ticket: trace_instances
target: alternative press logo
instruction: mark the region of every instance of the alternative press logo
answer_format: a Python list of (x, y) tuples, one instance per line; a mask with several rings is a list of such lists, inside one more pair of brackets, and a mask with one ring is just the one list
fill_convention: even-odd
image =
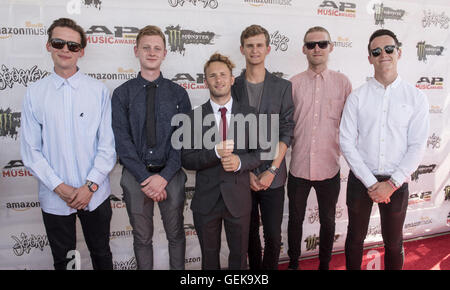
[(32, 176), (31, 172), (27, 169), (25, 167), (22, 161), (23, 160), (12, 160), (3, 168), (2, 175), (4, 177), (19, 177)]
[(49, 246), (49, 242), (47, 236), (45, 235), (36, 235), (32, 234), (29, 236), (26, 234), (22, 232), (19, 236), (20, 237), (15, 236), (11, 236), (11, 237), (14, 241), (15, 242), (12, 249), (13, 249), (13, 253), (17, 256), (21, 256), (25, 254), (29, 254), (32, 249), (34, 248), (43, 251), (46, 246)]
[(47, 28), (41, 23), (33, 23), (29, 21), (26, 21), (24, 25), (25, 26), (17, 27), (0, 27), (0, 39), (4, 39), (11, 38), (14, 36), (40, 36), (47, 35)]
[(192, 75), (188, 73), (177, 73), (171, 80), (175, 82), (181, 86), (186, 89), (196, 90), (201, 89), (207, 89), (206, 81), (204, 73), (199, 73), (195, 74), (195, 77)]
[(428, 10), (428, 11), (424, 10), (424, 16), (422, 20), (422, 26), (425, 28), (432, 27), (430, 26), (438, 27), (442, 29), (449, 29), (449, 25), (450, 19), (445, 13), (446, 12), (439, 13)]
[(184, 55), (186, 49), (185, 45), (191, 44), (200, 45), (213, 45), (213, 40), (216, 35), (214, 32), (207, 31), (203, 32), (198, 32), (191, 30), (181, 29), (180, 25), (175, 26), (171, 25), (171, 26), (166, 27), (165, 34), (169, 35), (168, 36), (168, 42), (170, 49), (170, 51), (174, 52), (176, 51)]
[(417, 48), (417, 53), (419, 62), (420, 61), (427, 62), (427, 56), (442, 56), (443, 50), (444, 52), (444, 47), (442, 46), (435, 46), (428, 44), (424, 41), (420, 42), (418, 42), (416, 46)]
[(46, 71), (38, 68), (36, 64), (29, 69), (9, 68), (3, 64), (0, 71), (0, 90), (6, 89), (7, 87), (12, 88), (16, 84), (20, 84), (27, 87), (28, 83), (38, 81), (46, 76), (51, 73)]
[(405, 10), (399, 9), (394, 9), (386, 6), (385, 7), (383, 3), (379, 4), (374, 4), (373, 8), (374, 12), (374, 15), (375, 25), (380, 25), (383, 27), (386, 19), (395, 20), (404, 20), (402, 19), (405, 14)]
[(20, 126), (21, 117), (21, 113), (19, 112), (14, 112), (9, 108), (5, 109), (7, 110), (0, 109), (0, 137), (8, 137), (17, 140), (18, 133), (18, 129)]
[(427, 202), (431, 201), (432, 193), (431, 191), (424, 191), (426, 192), (421, 192), (413, 193), (409, 195), (408, 205), (411, 205), (420, 203)]
[(433, 164), (429, 165), (419, 165), (418, 169), (411, 175), (411, 180), (414, 181), (418, 182), (419, 176), (420, 175), (433, 173), (437, 165), (436, 164)]
[(168, 0), (169, 5), (173, 7), (182, 6), (183, 6), (185, 2), (188, 2), (197, 7), (197, 3), (199, 3), (198, 7), (199, 6), (203, 6), (203, 8), (207, 8), (208, 7), (212, 9), (216, 9), (218, 7), (219, 3), (217, 0)]
[(444, 88), (444, 78), (440, 77), (422, 77), (417, 81), (416, 86), (418, 88), (424, 90), (432, 90), (436, 89), (441, 90)]
[(91, 44), (105, 44), (114, 45), (129, 44), (134, 45), (136, 42), (136, 37), (140, 29), (136, 27), (126, 26), (116, 26), (112, 29), (109, 27), (102, 25), (92, 25), (86, 32), (87, 38), (87, 42)]
[(321, 5), (319, 7), (317, 11), (318, 16), (319, 15), (332, 16), (344, 17), (355, 18), (356, 16), (356, 5), (355, 3), (343, 2), (339, 2), (338, 1), (339, 5), (334, 1), (323, 1)]

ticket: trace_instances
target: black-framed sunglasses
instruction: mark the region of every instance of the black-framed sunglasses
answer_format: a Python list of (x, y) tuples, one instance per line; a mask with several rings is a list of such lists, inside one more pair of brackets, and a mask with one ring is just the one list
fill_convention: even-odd
[[(388, 54), (392, 54), (394, 52), (395, 48), (399, 48), (395, 45), (387, 45), (384, 47), (384, 51)], [(376, 48), (371, 50), (371, 54), (373, 57), (377, 57), (381, 54), (382, 50), (382, 48), (378, 47)]]
[(318, 45), (320, 49), (324, 49), (328, 47), (329, 41), (325, 40), (326, 41), (309, 42), (305, 42), (304, 46), (305, 45), (307, 49), (311, 50), (313, 49)]
[(68, 49), (72, 52), (77, 52), (81, 50), (82, 48), (81, 44), (77, 43), (78, 42), (67, 41), (57, 38), (51, 38), (50, 41), (51, 46), (56, 49), (61, 49), (67, 44)]

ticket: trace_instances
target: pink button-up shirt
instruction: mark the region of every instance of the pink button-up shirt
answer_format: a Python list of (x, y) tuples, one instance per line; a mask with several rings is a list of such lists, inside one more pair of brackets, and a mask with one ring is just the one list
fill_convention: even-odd
[(298, 74), (291, 78), (293, 92), (294, 114), (295, 127), (292, 148), (290, 167), (290, 172), (293, 176), (310, 180), (323, 180), (331, 178), (336, 175), (340, 168), (339, 163), (340, 152), (339, 145), (339, 125), (342, 113), (347, 96), (351, 93), (352, 88), (349, 80), (344, 74), (327, 69), (318, 75), (309, 69), (306, 71)]

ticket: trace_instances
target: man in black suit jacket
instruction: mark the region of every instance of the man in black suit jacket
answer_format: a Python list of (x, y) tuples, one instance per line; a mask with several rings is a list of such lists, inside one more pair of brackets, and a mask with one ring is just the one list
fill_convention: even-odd
[[(196, 170), (196, 184), (195, 191), (191, 206), (193, 213), (194, 224), (200, 243), (202, 255), (202, 269), (211, 270), (220, 269), (220, 252), (222, 221), (224, 225), (229, 249), (228, 269), (247, 269), (247, 256), (251, 203), (251, 198), (249, 178), (249, 171), (261, 164), (258, 148), (251, 149), (250, 129), (252, 125), (246, 121), (244, 127), (239, 124), (232, 126), (233, 116), (241, 115), (257, 118), (256, 111), (250, 107), (242, 105), (232, 99), (231, 94), (231, 86), (234, 81), (231, 70), (234, 66), (228, 58), (216, 53), (208, 61), (205, 65), (206, 82), (210, 91), (210, 100), (190, 113), (190, 125), (193, 146), (183, 146), (182, 155), (182, 161), (183, 167), (189, 170)], [(205, 117), (210, 119), (210, 125), (206, 124)], [(206, 138), (210, 132), (214, 133), (210, 139)], [(200, 128), (196, 127), (196, 123), (200, 124)], [(257, 132), (254, 127), (252, 131)]]
[[(241, 35), (241, 45), (240, 49), (246, 60), (246, 70), (237, 78), (232, 88), (232, 96), (243, 105), (249, 105), (257, 109), (259, 114), (266, 114), (268, 119), (267, 136), (277, 139), (275, 143), (278, 147), (277, 154), (270, 160), (266, 160), (250, 174), (250, 181), (252, 192), (252, 207), (248, 253), (250, 270), (274, 270), (278, 268), (278, 262), (281, 246), (281, 228), (283, 213), (285, 191), (284, 187), (287, 177), (287, 171), (285, 159), (286, 152), (291, 143), (295, 124), (293, 118), (292, 84), (288, 81), (269, 73), (265, 68), (265, 57), (270, 53), (270, 37), (266, 29), (258, 25), (251, 25), (244, 30)], [(260, 211), (264, 234), (264, 258), (262, 258), (262, 250), (259, 233), (260, 217)], [(278, 136), (270, 136), (272, 126), (278, 126)], [(278, 115), (278, 124), (271, 121), (270, 115)], [(275, 140), (271, 140), (272, 145)]]

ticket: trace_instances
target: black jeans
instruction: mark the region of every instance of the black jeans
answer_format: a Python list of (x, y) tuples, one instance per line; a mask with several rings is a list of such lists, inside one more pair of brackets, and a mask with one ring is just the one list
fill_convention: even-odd
[(298, 269), (298, 260), (301, 254), (301, 247), (303, 223), (309, 194), (312, 186), (315, 189), (317, 198), (319, 214), (320, 229), (319, 258), (320, 264), (319, 269), (327, 270), (331, 259), (335, 232), (335, 222), (336, 206), (340, 190), (340, 171), (333, 178), (320, 181), (313, 181), (295, 177), (289, 173), (288, 182), (289, 214), (288, 229), (288, 253), (290, 260), (289, 268)]
[(112, 254), (109, 246), (110, 234), (110, 223), (112, 215), (112, 211), (109, 197), (104, 202), (93, 211), (79, 211), (68, 216), (60, 216), (42, 212), (44, 224), (52, 253), (54, 261), (54, 266), (56, 270), (66, 270), (70, 259), (66, 257), (68, 252), (76, 249), (76, 215), (80, 220), (85, 240), (89, 250), (94, 270), (113, 270)]
[[(256, 192), (252, 191), (252, 209), (250, 223), (250, 228), (248, 252), (249, 266), (251, 270), (274, 270), (278, 269), (278, 265), (281, 246), (281, 227), (283, 215), (284, 199), (285, 190), (283, 186), (277, 188), (264, 190)], [(263, 228), (264, 238), (264, 257), (262, 257), (262, 249), (259, 231), (260, 223), (260, 211)]]
[[(345, 246), (346, 268), (350, 270), (360, 270), (361, 268), (364, 241), (366, 237), (372, 209), (373, 203), (367, 192), (367, 189), (361, 181), (350, 171), (348, 179), (347, 190), (347, 204), (349, 221)], [(403, 233), (402, 231), (407, 210), (409, 193), (408, 188), (408, 184), (404, 183), (400, 188), (396, 190), (390, 198), (390, 203), (386, 204), (382, 203), (378, 203), (381, 221), (381, 228), (385, 251), (384, 262), (386, 270), (402, 270), (404, 258), (403, 245)], [(376, 176), (379, 182), (389, 179), (389, 176), (382, 177)]]

